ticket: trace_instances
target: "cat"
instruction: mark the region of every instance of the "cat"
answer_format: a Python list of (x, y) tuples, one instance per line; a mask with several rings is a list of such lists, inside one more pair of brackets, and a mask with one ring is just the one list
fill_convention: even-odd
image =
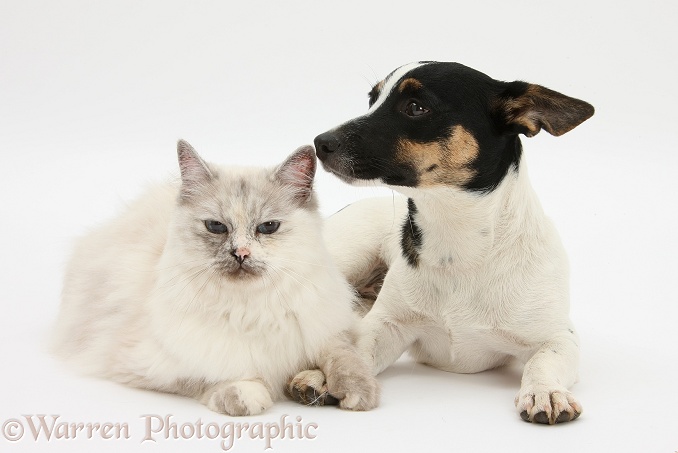
[[(172, 393), (195, 398), (214, 411), (234, 416), (259, 414), (287, 394), (313, 405), (335, 400), (343, 409), (368, 410), (378, 405), (378, 384), (350, 341), (356, 319), (352, 309), (353, 291), (332, 261), (323, 243), (322, 225), (313, 188), (316, 160), (313, 147), (301, 147), (275, 168), (228, 168), (206, 163), (186, 141), (179, 141), (177, 148), (181, 179), (154, 186), (118, 216), (79, 240), (66, 270), (61, 304), (53, 339), (53, 351), (81, 372), (135, 387)], [(305, 384), (324, 379), (320, 395)]]

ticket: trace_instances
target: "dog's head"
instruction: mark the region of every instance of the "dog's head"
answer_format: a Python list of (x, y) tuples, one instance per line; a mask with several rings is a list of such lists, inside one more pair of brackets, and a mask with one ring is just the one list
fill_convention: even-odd
[(317, 154), (324, 168), (347, 182), (356, 183), (368, 181), (387, 185), (423, 188), (442, 186), (451, 186), (471, 191), (490, 191), (498, 185), (512, 166), (518, 166), (522, 149), (518, 135), (534, 136), (542, 129), (556, 136), (566, 133), (593, 115), (594, 109), (590, 104), (561, 94), (541, 86), (518, 81), (509, 83), (495, 80), (482, 73), (457, 63), (422, 62), (410, 64), (399, 68), (373, 87), (369, 95), (369, 109), (367, 113), (318, 136), (315, 140)]

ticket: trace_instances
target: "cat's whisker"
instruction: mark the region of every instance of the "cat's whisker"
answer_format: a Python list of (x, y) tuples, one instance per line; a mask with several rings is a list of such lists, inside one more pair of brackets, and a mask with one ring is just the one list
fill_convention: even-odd
[(315, 267), (327, 268), (330, 269), (335, 267), (336, 266), (326, 265), (300, 260), (295, 260), (287, 258), (279, 257), (275, 259), (278, 260), (293, 263), (297, 263)]
[(177, 274), (178, 279), (173, 279), (169, 280), (163, 284), (161, 288), (169, 290), (169, 289), (173, 289), (177, 285), (188, 281), (202, 271), (208, 268), (210, 266), (197, 266), (186, 270), (184, 270), (179, 274)]
[(306, 405), (309, 406), (315, 406), (318, 401), (325, 396), (326, 396), (327, 392), (325, 392), (318, 394), (316, 392), (314, 388), (314, 393), (315, 399), (311, 401)]
[[(180, 316), (179, 329), (180, 331), (183, 326), (184, 320), (188, 317), (189, 313), (195, 312), (197, 310), (194, 306), (195, 301), (200, 299), (198, 297), (218, 272), (214, 267), (207, 267), (197, 276), (192, 279), (193, 280), (199, 276), (204, 275), (207, 273), (207, 277), (191, 299), (185, 306), (183, 311)], [(181, 337), (177, 336), (175, 339), (175, 344), (179, 343)], [(175, 307), (175, 311), (176, 309), (179, 307)]]
[(195, 308), (193, 306), (195, 301), (198, 300), (198, 296), (200, 295), (207, 285), (217, 273), (217, 270), (214, 268), (207, 268), (205, 273), (208, 271), (212, 271), (207, 274), (207, 277), (203, 283), (199, 288), (186, 306), (180, 323), (180, 327), (181, 327), (186, 316), (190, 312), (195, 311)]
[(211, 263), (211, 259), (199, 258), (201, 259), (197, 259), (179, 262), (175, 264), (167, 266), (161, 267), (154, 267), (145, 269), (139, 268), (135, 266), (127, 266), (127, 268), (136, 272), (143, 273), (147, 273), (151, 274), (155, 272), (159, 272), (167, 270), (174, 269), (178, 267), (187, 266), (187, 265), (201, 262), (207, 264)]
[(186, 265), (200, 262), (205, 264), (209, 264), (212, 260), (210, 259), (206, 259), (202, 258), (200, 259), (191, 260), (187, 261), (178, 263), (170, 266), (166, 266), (161, 268), (160, 267), (153, 269), (156, 271), (162, 271), (167, 270)]
[(217, 270), (213, 268), (210, 268), (207, 270), (212, 271), (208, 273), (204, 283), (198, 289), (193, 297), (189, 302), (188, 306), (190, 307), (202, 292), (205, 288), (206, 286), (212, 279), (217, 273)]
[[(287, 302), (286, 298), (283, 296), (278, 287), (276, 283), (276, 279), (269, 273), (269, 269), (265, 269), (264, 272), (270, 277), (270, 281), (279, 298), (279, 302), (285, 307), (286, 311), (290, 312), (292, 310)], [(271, 268), (270, 269), (271, 271), (275, 271), (275, 269)]]
[(182, 295), (185, 290), (189, 287), (194, 280), (209, 270), (210, 270), (211, 266), (204, 266), (196, 269), (199, 269), (193, 272), (186, 277), (182, 279), (167, 285), (163, 287), (164, 291), (159, 294), (164, 296), (174, 289), (176, 285), (186, 282), (186, 284), (175, 294), (178, 296)]
[[(285, 269), (281, 267), (277, 267), (276, 269), (292, 279), (298, 284), (303, 287), (309, 290), (312, 290), (309, 287), (297, 279), (292, 273), (287, 271), (292, 271), (289, 269)], [(270, 266), (270, 268), (274, 269), (274, 266)], [(306, 280), (310, 282), (307, 278)]]
[(289, 268), (286, 268), (286, 270), (298, 277), (299, 277), (305, 280), (310, 283), (315, 289), (316, 285), (315, 282), (306, 277), (293, 269)]
[[(280, 294), (281, 299), (280, 299), (287, 312), (291, 314), (296, 317), (295, 310), (293, 307), (294, 303), (290, 304), (288, 299), (286, 295), (285, 295), (280, 291), (277, 292)], [(278, 285), (274, 280), (273, 284), (277, 287), (278, 287)]]

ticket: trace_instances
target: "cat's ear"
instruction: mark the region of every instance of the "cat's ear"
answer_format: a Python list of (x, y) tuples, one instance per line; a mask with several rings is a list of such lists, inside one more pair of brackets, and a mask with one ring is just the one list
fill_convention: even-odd
[(182, 182), (181, 189), (181, 193), (182, 197), (190, 196), (199, 187), (203, 185), (214, 177), (208, 166), (189, 143), (183, 140), (179, 140), (177, 144), (177, 152), (181, 175)]
[(292, 190), (295, 199), (302, 203), (306, 202), (311, 197), (314, 177), (316, 169), (316, 159), (314, 147), (308, 145), (299, 148), (286, 159), (277, 169), (275, 174), (277, 180)]

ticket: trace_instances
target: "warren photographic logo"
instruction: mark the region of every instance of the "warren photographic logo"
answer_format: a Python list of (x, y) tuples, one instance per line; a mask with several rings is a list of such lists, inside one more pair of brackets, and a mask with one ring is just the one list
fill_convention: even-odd
[(312, 440), (316, 438), (319, 427), (316, 423), (304, 422), (300, 415), (293, 418), (286, 414), (273, 422), (203, 422), (200, 418), (193, 422), (180, 422), (171, 414), (163, 416), (153, 414), (141, 415), (137, 423), (123, 422), (74, 422), (65, 420), (59, 415), (36, 414), (7, 419), (2, 423), (1, 434), (5, 440), (12, 443), (23, 441), (42, 442), (65, 442), (78, 439), (102, 439), (108, 441), (126, 441), (138, 439), (142, 445), (178, 440), (199, 440), (218, 441), (222, 451), (230, 451), (237, 442), (261, 442), (263, 450), (273, 449), (276, 442), (287, 441)]

